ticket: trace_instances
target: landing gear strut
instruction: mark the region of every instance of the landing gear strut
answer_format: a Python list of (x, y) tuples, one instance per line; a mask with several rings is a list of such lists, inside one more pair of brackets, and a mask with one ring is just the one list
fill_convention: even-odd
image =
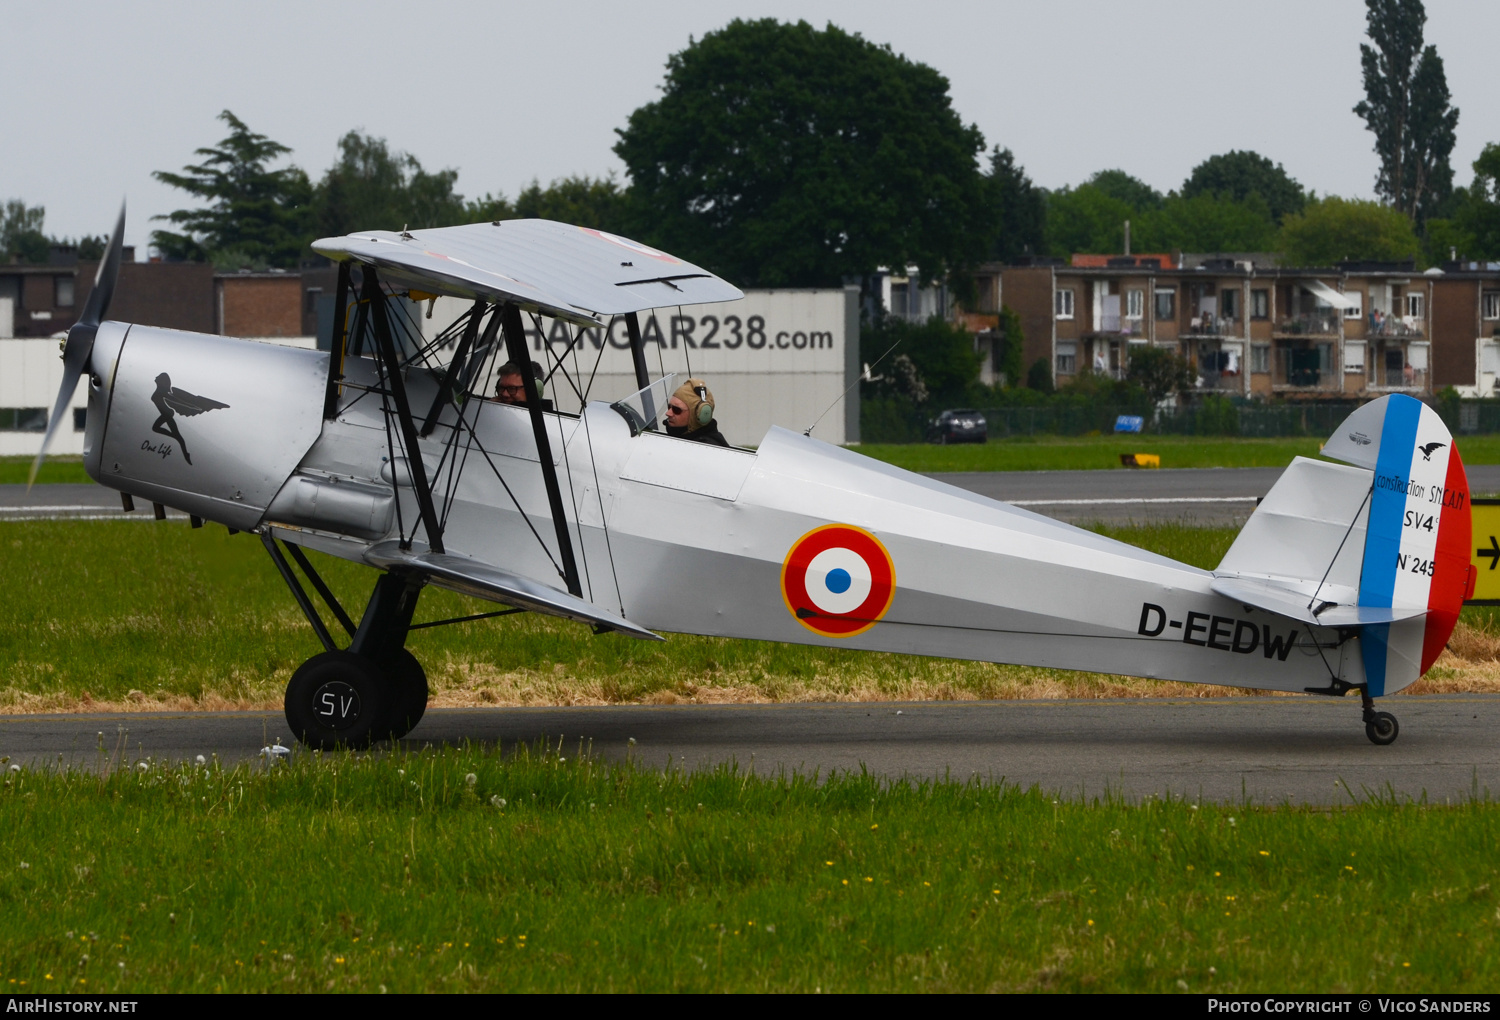
[(1363, 714), (1368, 739), (1373, 743), (1380, 746), (1388, 745), (1394, 742), (1399, 734), (1399, 723), (1395, 716), (1390, 713), (1375, 710), (1373, 698), (1369, 695), (1367, 690), (1361, 687)]
[(1307, 693), (1335, 697), (1341, 697), (1351, 691), (1357, 690), (1361, 696), (1364, 722), (1368, 739), (1376, 745), (1383, 746), (1393, 743), (1399, 734), (1399, 723), (1395, 716), (1390, 713), (1376, 710), (1373, 699), (1364, 684), (1357, 685), (1332, 677), (1328, 688), (1303, 688)]
[(404, 646), (423, 582), (390, 573), (380, 575), (357, 629), (300, 549), (289, 543), (287, 548), (352, 639), (347, 649), (340, 650), (274, 540), (268, 533), (262, 541), (326, 650), (303, 663), (294, 673), (285, 694), (284, 711), (293, 735), (311, 749), (365, 748), (375, 741), (401, 739), (424, 715), (429, 695), (426, 675), (419, 661)]

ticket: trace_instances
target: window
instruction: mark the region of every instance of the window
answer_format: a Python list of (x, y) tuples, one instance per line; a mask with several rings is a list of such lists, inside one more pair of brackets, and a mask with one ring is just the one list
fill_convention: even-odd
[(317, 302), (322, 293), (322, 288), (316, 287), (309, 287), (305, 289), (304, 300), (304, 314), (315, 314), (317, 310)]
[(1232, 321), (1238, 319), (1239, 315), (1238, 302), (1240, 291), (1224, 287), (1220, 293), (1219, 299), (1222, 319)]
[(1489, 320), (1500, 319), (1500, 291), (1488, 291), (1483, 294), (1482, 314), (1484, 319)]
[(1424, 312), (1424, 295), (1421, 293), (1414, 293), (1410, 292), (1406, 294), (1406, 316), (1410, 319), (1422, 319)]
[(1270, 353), (1271, 349), (1269, 345), (1253, 345), (1251, 351), (1251, 373), (1269, 374), (1270, 370)]
[(75, 282), (73, 276), (56, 276), (54, 280), (54, 306), (60, 308), (70, 308), (74, 305), (75, 295)]
[(0, 408), (0, 431), (45, 432), (48, 412), (45, 408)]
[(1251, 318), (1259, 320), (1269, 319), (1269, 291), (1265, 289), (1251, 290)]
[(1358, 291), (1349, 291), (1343, 293), (1346, 303), (1344, 307), (1344, 319), (1349, 320), (1359, 320), (1363, 318), (1363, 293)]
[(1366, 350), (1366, 344), (1362, 341), (1353, 341), (1345, 343), (1344, 358), (1344, 369), (1346, 373), (1358, 373), (1363, 374), (1365, 370)]
[(86, 420), (87, 408), (74, 408), (72, 412), (73, 420), (73, 427), (75, 432), (82, 432), (86, 430)]
[(1175, 301), (1176, 293), (1175, 289), (1156, 289), (1155, 294), (1155, 317), (1157, 321), (1170, 321), (1175, 319)]
[(1129, 289), (1127, 293), (1127, 309), (1126, 314), (1127, 318), (1136, 319), (1142, 318), (1144, 314), (1144, 291), (1139, 289)]
[(1058, 342), (1056, 350), (1056, 372), (1061, 375), (1072, 375), (1076, 373), (1077, 358), (1076, 349), (1076, 342)]
[(1057, 319), (1074, 319), (1074, 291), (1070, 289), (1060, 289), (1055, 292), (1055, 314)]

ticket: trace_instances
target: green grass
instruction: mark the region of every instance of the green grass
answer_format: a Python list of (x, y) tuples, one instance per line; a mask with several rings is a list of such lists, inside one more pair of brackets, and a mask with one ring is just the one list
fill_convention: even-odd
[[(38, 474), (36, 484), (92, 483), (84, 469), (81, 456), (51, 456), (44, 463)], [(26, 484), (33, 459), (29, 457), (0, 456), (0, 484)]]
[[(1160, 454), (1163, 468), (1255, 467), (1284, 467), (1296, 456), (1317, 457), (1323, 438), (1246, 439), (1178, 436), (1109, 436), (1085, 437), (1018, 437), (971, 445), (942, 446), (919, 444), (902, 445), (872, 444), (858, 446), (858, 452), (906, 469), (921, 472), (1006, 471), (1121, 469), (1119, 454), (1142, 452)], [(1458, 441), (1466, 464), (1500, 464), (1500, 435), (1465, 436)]]
[[(296, 666), (320, 649), (257, 538), (212, 526), (193, 531), (183, 522), (0, 522), (0, 705), (23, 705), (29, 697), (54, 699), (38, 707), (74, 707), (68, 699), (188, 698), (197, 702), (276, 703)], [(501, 620), (415, 631), (409, 641), (438, 692), (475, 690), (505, 701), (637, 701), (665, 695), (692, 699), (702, 688), (732, 688), (761, 699), (954, 696), (999, 697), (1019, 678), (1048, 678), (1057, 683), (1090, 683), (1077, 674), (838, 649), (672, 634), (665, 643), (643, 642), (617, 635), (596, 636), (580, 624), (527, 614)], [(1233, 538), (1233, 530), (1164, 525), (1108, 531), (1117, 537), (1202, 567), (1217, 563)], [(359, 613), (377, 575), (370, 569), (313, 553), (313, 559), (351, 613)], [(419, 622), (490, 610), (495, 607), (428, 588), (417, 611)]]
[(1451, 807), (1375, 801), (1330, 811), (1160, 802), (1068, 802), (998, 784), (882, 781), (859, 775), (759, 778), (730, 767), (688, 774), (637, 764), (608, 765), (568, 747), (558, 755), (454, 749), (391, 756), (310, 756), (273, 770), (122, 766), (102, 778), (85, 772), (8, 772), (0, 797), (6, 851), (0, 874), (0, 983), (9, 992), (327, 991), (905, 991), (1482, 992), (1500, 983), (1500, 807), (1484, 800)]

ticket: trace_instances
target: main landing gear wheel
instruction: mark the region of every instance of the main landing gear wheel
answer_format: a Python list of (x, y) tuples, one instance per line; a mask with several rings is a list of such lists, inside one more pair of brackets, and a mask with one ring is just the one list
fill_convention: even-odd
[(1368, 738), (1372, 743), (1382, 746), (1391, 744), (1395, 741), (1399, 733), (1399, 724), (1395, 716), (1386, 712), (1374, 712), (1366, 718), (1366, 731)]
[(284, 704), (285, 714), (293, 735), (308, 747), (323, 750), (366, 747), (381, 736), (380, 729), (387, 725), (388, 681), (376, 665), (364, 657), (346, 651), (329, 651), (315, 656), (305, 662), (295, 671), (287, 688)]
[(412, 730), (424, 715), (429, 696), (427, 678), (421, 664), (409, 650), (401, 648), (384, 664), (387, 681), (388, 707), (387, 716), (376, 739), (400, 739)]

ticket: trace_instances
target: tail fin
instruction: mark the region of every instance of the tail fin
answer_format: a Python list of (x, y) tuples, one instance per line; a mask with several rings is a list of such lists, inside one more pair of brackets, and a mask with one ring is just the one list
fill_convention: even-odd
[(1452, 631), (1471, 583), (1470, 554), (1471, 528), (1468, 481), (1451, 434), (1435, 411), (1409, 396), (1390, 395), (1363, 407), (1350, 416), (1324, 449), (1325, 454), (1371, 469), (1373, 474), (1359, 601), (1363, 605), (1425, 610), (1426, 620), (1419, 633), (1413, 626), (1369, 626), (1361, 633), (1366, 677), (1372, 696), (1403, 687), (1429, 668), (1441, 652)]
[(1350, 463), (1354, 468), (1297, 458), (1255, 512), (1215, 573), (1215, 592), (1304, 622), (1328, 626), (1359, 626), (1366, 681), (1370, 695), (1390, 694), (1407, 686), (1430, 667), (1444, 647), (1472, 585), (1469, 552), (1471, 526), (1467, 477), (1451, 435), (1435, 411), (1409, 396), (1393, 394), (1355, 410), (1324, 447), (1323, 454)]

